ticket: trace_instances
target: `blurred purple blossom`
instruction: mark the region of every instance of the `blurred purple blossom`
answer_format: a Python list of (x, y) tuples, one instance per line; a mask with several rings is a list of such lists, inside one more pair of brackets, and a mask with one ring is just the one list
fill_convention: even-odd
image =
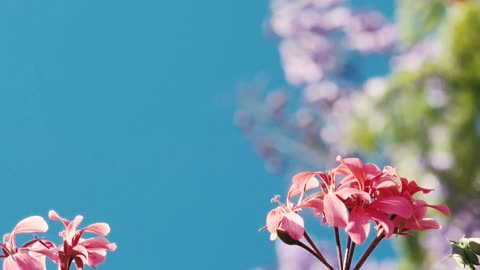
[(369, 53), (383, 53), (392, 50), (395, 46), (397, 39), (395, 26), (387, 21), (381, 13), (375, 11), (357, 12), (352, 10), (341, 1), (322, 0), (271, 0), (271, 16), (267, 24), (271, 33), (280, 38), (279, 47), (283, 67), (287, 81), (294, 86), (299, 86), (314, 83), (333, 75), (342, 69), (345, 55), (350, 52)]

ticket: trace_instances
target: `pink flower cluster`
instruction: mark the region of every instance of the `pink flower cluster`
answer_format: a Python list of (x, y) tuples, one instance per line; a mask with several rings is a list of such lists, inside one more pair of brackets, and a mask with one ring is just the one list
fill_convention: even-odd
[[(106, 251), (114, 251), (116, 248), (116, 244), (110, 242), (104, 237), (110, 233), (110, 226), (106, 223), (95, 223), (81, 229), (77, 229), (84, 217), (78, 215), (71, 221), (59, 216), (55, 211), (51, 210), (48, 215), (51, 220), (59, 221), (63, 223), (65, 230), (60, 233), (63, 241), (60, 245), (56, 245), (51, 241), (42, 239), (35, 236), (33, 240), (28, 242), (17, 248), (16, 239), (17, 234), (36, 233), (45, 233), (48, 229), (48, 225), (42, 217), (38, 216), (31, 216), (20, 221), (15, 227), (12, 232), (5, 235), (3, 239), (3, 243), (0, 244), (3, 254), (0, 258), (4, 259), (3, 266), (3, 270), (44, 270), (47, 256), (53, 262), (58, 265), (58, 270), (69, 270), (73, 262), (78, 270), (83, 270), (86, 265), (94, 268), (105, 261)], [(98, 236), (86, 239), (82, 238), (84, 233), (91, 233)]]
[[(381, 171), (376, 165), (369, 163), (363, 163), (359, 158), (344, 158), (337, 156), (339, 166), (328, 172), (302, 172), (293, 177), (291, 186), (288, 192), (285, 204), (281, 203), (277, 194), (272, 200), (280, 205), (267, 214), (265, 229), (269, 230), (271, 240), (276, 239), (278, 235), (285, 243), (300, 245), (308, 250), (304, 244), (298, 241), (304, 237), (313, 245), (305, 231), (303, 218), (299, 214), (302, 209), (312, 209), (315, 215), (322, 217), (322, 224), (326, 223), (335, 228), (339, 257), (341, 256), (338, 228), (344, 229), (348, 237), (347, 249), (353, 245), (363, 244), (368, 237), (373, 222), (377, 231), (377, 243), (372, 247), (374, 248), (382, 238), (388, 238), (394, 234), (399, 235), (409, 235), (409, 232), (441, 228), (439, 224), (435, 219), (427, 217), (427, 208), (433, 208), (446, 215), (450, 215), (449, 208), (445, 205), (431, 205), (420, 199), (413, 198), (416, 193), (428, 193), (433, 190), (419, 187), (416, 182), (399, 175), (396, 169), (387, 166)], [(316, 256), (321, 254), (313, 247), (309, 251)], [(340, 257), (340, 265), (343, 263)]]

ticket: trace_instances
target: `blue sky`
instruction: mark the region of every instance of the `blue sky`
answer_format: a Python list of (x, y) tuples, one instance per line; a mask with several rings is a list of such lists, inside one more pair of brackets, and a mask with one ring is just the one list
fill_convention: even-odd
[[(7, 0), (0, 3), (0, 165), (3, 211), (0, 233), (8, 233), (20, 219), (30, 215), (46, 215), (52, 209), (71, 219), (77, 214), (85, 215), (85, 223), (107, 221), (113, 229), (109, 239), (118, 244), (118, 248), (99, 269), (248, 269), (257, 265), (270, 265), (274, 263), (273, 245), (268, 240), (268, 235), (256, 232), (263, 224), (270, 196), (283, 190), (278, 184), (278, 177), (268, 175), (250, 145), (232, 123), (236, 83), (253, 79), (260, 70), (281, 77), (275, 44), (264, 37), (260, 26), (268, 10), (268, 1), (53, 1), (22, 1)], [(51, 223), (52, 231), (48, 235), (56, 241), (58, 227)]]

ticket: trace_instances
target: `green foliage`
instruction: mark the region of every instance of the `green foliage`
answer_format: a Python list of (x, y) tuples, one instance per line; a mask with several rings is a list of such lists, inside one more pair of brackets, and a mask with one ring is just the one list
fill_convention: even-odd
[(409, 46), (419, 41), (436, 30), (446, 13), (446, 5), (444, 0), (424, 0), (420, 1), (416, 0), (403, 0), (398, 2), (396, 16), (401, 38), (405, 45)]
[[(380, 99), (371, 100), (370, 112), (357, 113), (350, 125), (351, 143), (368, 154), (377, 151), (379, 147), (384, 147), (388, 157), (395, 162), (401, 171), (409, 171), (419, 179), (427, 175), (433, 175), (449, 190), (447, 201), (454, 213), (462, 208), (464, 203), (477, 197), (480, 192), (480, 167), (477, 163), (480, 159), (480, 66), (480, 3), (471, 1), (447, 6), (440, 0), (419, 1), (411, 0), (399, 1), (398, 19), (403, 39), (408, 46), (428, 36), (444, 46), (442, 53), (432, 61), (427, 61), (418, 70), (396, 71), (389, 75), (389, 87)], [(406, 241), (401, 269), (428, 269), (429, 263), (437, 258), (429, 258), (423, 254), (419, 243), (414, 237)], [(469, 267), (478, 260), (473, 251), (463, 250), (453, 257)], [(372, 129), (369, 124), (370, 116), (381, 114), (386, 122), (383, 130)], [(436, 154), (447, 161), (441, 166), (435, 163)], [(432, 80), (439, 84), (432, 87)], [(409, 163), (404, 160), (414, 160)]]

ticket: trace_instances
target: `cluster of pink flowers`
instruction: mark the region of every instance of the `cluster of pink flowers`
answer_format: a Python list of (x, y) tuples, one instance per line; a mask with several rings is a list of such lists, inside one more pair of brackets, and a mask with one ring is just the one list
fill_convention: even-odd
[[(17, 234), (36, 233), (45, 233), (48, 229), (48, 224), (41, 216), (34, 216), (28, 217), (20, 221), (15, 227), (12, 232), (4, 235), (3, 242), (0, 246), (4, 254), (0, 257), (4, 259), (3, 266), (3, 270), (42, 270), (46, 269), (46, 259), (48, 257), (53, 262), (58, 265), (58, 270), (69, 270), (71, 265), (74, 263), (77, 270), (83, 270), (86, 265), (94, 268), (105, 261), (106, 251), (114, 251), (116, 248), (116, 244), (110, 242), (104, 237), (110, 233), (110, 226), (106, 223), (95, 223), (81, 229), (77, 229), (84, 217), (78, 215), (71, 221), (59, 216), (55, 211), (51, 210), (48, 215), (51, 220), (62, 222), (65, 228), (60, 234), (63, 241), (59, 246), (50, 241), (35, 236), (32, 240), (17, 248), (16, 239)], [(86, 239), (82, 238), (84, 233), (91, 233), (99, 236)]]
[[(356, 269), (360, 267), (376, 246), (384, 238), (388, 238), (394, 234), (410, 236), (409, 232), (436, 229), (440, 228), (439, 222), (427, 216), (427, 208), (433, 208), (446, 215), (450, 215), (449, 208), (445, 205), (431, 205), (422, 200), (413, 197), (418, 193), (428, 193), (433, 190), (420, 187), (417, 183), (399, 175), (396, 169), (386, 165), (382, 172), (376, 165), (369, 163), (363, 163), (359, 158), (343, 158), (339, 156), (337, 160), (340, 164), (334, 169), (326, 173), (322, 172), (302, 172), (293, 177), (291, 186), (288, 192), (285, 204), (281, 203), (277, 194), (272, 200), (280, 205), (267, 214), (265, 229), (271, 233), (270, 239), (274, 240), (279, 236), (285, 243), (298, 245), (306, 249), (322, 261), (329, 269), (333, 269), (330, 264), (326, 262), (305, 231), (303, 218), (299, 214), (302, 209), (313, 209), (314, 215), (322, 217), (322, 224), (326, 223), (335, 228), (340, 269), (349, 269), (351, 262), (355, 245), (363, 244), (368, 237), (371, 227), (371, 220), (376, 225), (377, 235), (371, 246), (357, 264)], [(346, 255), (342, 259), (338, 228), (344, 229), (348, 237)], [(310, 248), (298, 240), (305, 238), (311, 246)]]

